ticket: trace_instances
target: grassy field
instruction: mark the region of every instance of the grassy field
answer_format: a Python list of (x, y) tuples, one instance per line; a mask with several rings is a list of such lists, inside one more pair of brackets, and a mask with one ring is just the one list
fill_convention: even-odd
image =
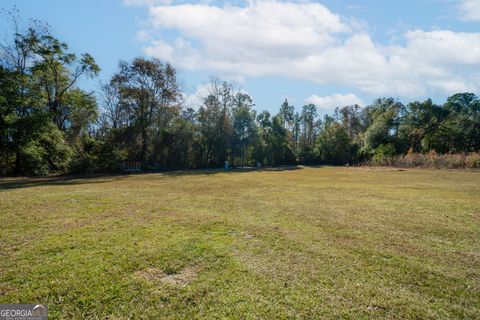
[(139, 318), (162, 319), (269, 319), (276, 318), (321, 319), (325, 318), (480, 319), (480, 171), (412, 170), (325, 167), (270, 171), (232, 172), (202, 171), (81, 178), (0, 179), (0, 303), (48, 303), (50, 319), (116, 319)]

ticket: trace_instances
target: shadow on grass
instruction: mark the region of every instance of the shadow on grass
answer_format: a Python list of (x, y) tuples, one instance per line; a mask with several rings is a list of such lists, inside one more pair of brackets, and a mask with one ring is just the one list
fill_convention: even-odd
[(153, 171), (150, 173), (160, 173), (166, 176), (172, 176), (195, 175), (210, 175), (222, 173), (234, 174), (254, 172), (267, 172), (271, 171), (274, 172), (285, 171), (300, 170), (304, 168), (301, 166), (292, 165), (290, 166), (266, 167), (259, 168), (251, 167), (237, 167), (232, 169), (227, 172), (222, 169), (217, 168), (213, 169), (200, 169), (190, 170), (168, 171)]
[(251, 167), (235, 168), (227, 172), (222, 169), (200, 169), (192, 170), (170, 171), (148, 171), (136, 173), (98, 174), (100, 175), (77, 175), (65, 176), (43, 177), (33, 177), (29, 178), (23, 177), (0, 178), (0, 191), (14, 189), (42, 186), (62, 186), (71, 185), (94, 184), (106, 183), (123, 180), (130, 176), (158, 174), (169, 177), (194, 175), (213, 175), (221, 173), (236, 174), (252, 172), (273, 172), (299, 170), (304, 168), (300, 166), (280, 166), (278, 167), (273, 167), (255, 168)]
[(95, 175), (73, 176), (40, 177), (22, 178), (6, 178), (0, 179), (0, 191), (4, 190), (22, 188), (26, 188), (40, 186), (52, 186), (73, 185), (90, 184), (105, 183), (114, 181), (119, 180), (127, 176), (126, 175), (114, 174), (116, 175)]

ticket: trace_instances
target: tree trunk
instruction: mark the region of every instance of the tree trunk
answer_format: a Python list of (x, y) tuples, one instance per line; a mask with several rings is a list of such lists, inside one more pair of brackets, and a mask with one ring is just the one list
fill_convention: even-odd
[(142, 143), (140, 155), (141, 167), (143, 169), (145, 169), (146, 165), (146, 160), (147, 142), (147, 133), (146, 128), (143, 128), (142, 131)]

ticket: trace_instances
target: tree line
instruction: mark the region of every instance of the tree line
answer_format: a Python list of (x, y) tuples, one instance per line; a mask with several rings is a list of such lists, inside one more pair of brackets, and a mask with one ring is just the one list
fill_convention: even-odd
[(2, 44), (0, 50), (0, 174), (19, 174), (40, 175), (55, 172), (88, 173), (118, 171), (123, 160), (139, 161), (144, 170), (165, 170), (222, 167), (225, 161), (235, 166), (270, 166), (294, 164), (354, 164), (373, 159), (381, 159), (410, 152), (421, 153), (435, 152), (441, 154), (480, 152), (480, 100), (474, 93), (461, 93), (450, 96), (444, 104), (434, 104), (431, 99), (404, 104), (392, 98), (379, 98), (363, 109), (357, 105), (338, 107), (333, 114), (320, 117), (314, 104), (306, 104), (298, 111), (286, 100), (280, 104), (276, 115), (266, 111), (257, 112), (251, 96), (228, 82), (213, 78), (207, 85), (208, 94), (200, 99), (196, 108), (186, 107), (176, 69), (167, 62), (142, 57), (120, 62), (117, 72), (100, 89), (101, 95), (80, 89), (79, 78), (96, 78), (100, 69), (91, 55), (71, 53), (67, 44), (55, 38), (44, 24), (34, 21), (26, 31), (21, 31), (15, 22), (12, 39)]

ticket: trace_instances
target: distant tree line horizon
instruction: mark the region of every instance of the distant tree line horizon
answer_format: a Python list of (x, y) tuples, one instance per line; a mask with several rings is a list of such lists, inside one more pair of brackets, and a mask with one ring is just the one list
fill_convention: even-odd
[(403, 104), (393, 98), (379, 98), (364, 109), (356, 105), (338, 107), (333, 114), (320, 118), (315, 104), (306, 104), (298, 112), (286, 99), (279, 107), (278, 113), (272, 114), (267, 111), (256, 111), (254, 101), (249, 94), (237, 89), (230, 83), (213, 78), (207, 85), (208, 94), (200, 100), (197, 108), (186, 107), (175, 69), (171, 64), (160, 60), (140, 57), (119, 63), (118, 70), (106, 84), (102, 85), (99, 96), (81, 89), (78, 82), (80, 78), (95, 78), (101, 69), (90, 54), (77, 55), (69, 51), (67, 44), (54, 37), (44, 23), (34, 21), (23, 31), (13, 18), (13, 34), (11, 39), (1, 44), (0, 51), (0, 175), (18, 174), (39, 175), (57, 172), (74, 173), (116, 172), (123, 161), (139, 161), (144, 170), (171, 170), (221, 167), (226, 160), (235, 166), (252, 166), (259, 162), (264, 166), (299, 164), (321, 164), (344, 165), (409, 153), (471, 153), (480, 151), (480, 100), (474, 93), (459, 93), (449, 97), (444, 104), (434, 104), (431, 99)]

